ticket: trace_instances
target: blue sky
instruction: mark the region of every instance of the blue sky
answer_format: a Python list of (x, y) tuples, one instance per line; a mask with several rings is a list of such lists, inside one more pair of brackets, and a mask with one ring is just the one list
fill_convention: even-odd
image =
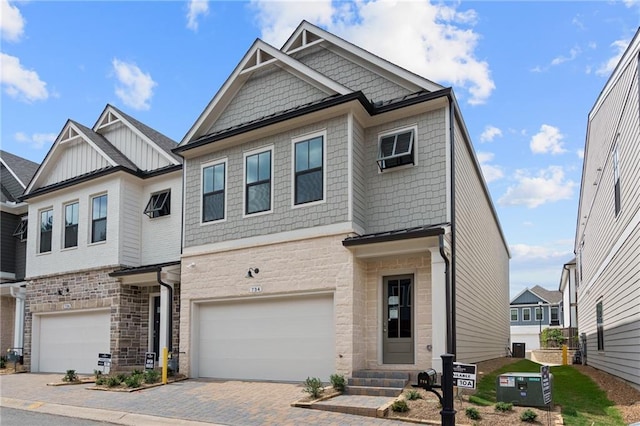
[(587, 115), (616, 63), (640, 25), (640, 1), (505, 2), (487, 1), (429, 3), (424, 1), (296, 2), (255, 1), (249, 2), (163, 1), (65, 2), (1, 0), (1, 149), (40, 163), (69, 117), (91, 128), (108, 102), (179, 142), (257, 37), (279, 48), (303, 19), (444, 86), (453, 86), (511, 251), (511, 296), (536, 284), (552, 290), (558, 287), (562, 265), (573, 258), (573, 245)]

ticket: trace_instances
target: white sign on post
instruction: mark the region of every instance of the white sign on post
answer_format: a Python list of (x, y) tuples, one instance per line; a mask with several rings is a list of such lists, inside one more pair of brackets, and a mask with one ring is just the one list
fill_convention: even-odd
[(476, 377), (477, 365), (473, 364), (466, 364), (454, 362), (453, 365), (453, 385), (461, 388), (476, 389)]
[(552, 399), (551, 384), (549, 370), (549, 366), (543, 364), (540, 369), (541, 375), (541, 381), (543, 397), (543, 402), (547, 405), (551, 403)]

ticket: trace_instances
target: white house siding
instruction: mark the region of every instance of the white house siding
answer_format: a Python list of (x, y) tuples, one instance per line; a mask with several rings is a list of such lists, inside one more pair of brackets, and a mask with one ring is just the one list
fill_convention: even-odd
[(141, 227), (144, 207), (141, 207), (143, 195), (141, 180), (136, 178), (127, 176), (121, 180), (121, 194), (119, 214), (119, 218), (120, 226), (117, 228), (120, 235), (119, 264), (130, 266), (141, 266)]
[[(29, 205), (28, 234), (33, 237), (27, 240), (27, 278), (62, 273), (77, 270), (119, 264), (118, 250), (119, 244), (119, 236), (117, 231), (119, 227), (120, 207), (118, 202), (120, 198), (120, 177), (110, 175), (89, 182), (80, 184), (38, 197), (29, 199)], [(91, 244), (91, 226), (92, 196), (108, 194), (107, 238), (105, 242)], [(75, 201), (79, 202), (78, 244), (76, 248), (63, 249), (64, 207), (66, 203)], [(53, 208), (52, 250), (47, 253), (38, 253), (40, 210)]]
[(98, 131), (108, 140), (123, 154), (141, 169), (146, 171), (158, 169), (173, 164), (168, 160), (167, 156), (151, 145), (131, 129), (122, 123), (120, 121)]
[(110, 164), (103, 156), (90, 145), (82, 141), (78, 141), (65, 148), (62, 153), (49, 160), (51, 165), (47, 172), (46, 180), (39, 185), (46, 186), (60, 182), (109, 166)]
[(509, 281), (508, 250), (504, 241), (477, 163), (461, 129), (461, 123), (455, 122), (455, 193), (456, 295), (456, 324), (457, 360), (463, 362), (476, 362), (503, 356), (510, 336), (509, 310)]

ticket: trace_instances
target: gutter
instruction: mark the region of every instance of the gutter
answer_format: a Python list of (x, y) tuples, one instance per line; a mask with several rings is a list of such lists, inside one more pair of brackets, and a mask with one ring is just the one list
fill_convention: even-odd
[(173, 318), (172, 314), (173, 308), (173, 287), (170, 285), (162, 281), (161, 274), (162, 268), (157, 268), (157, 282), (168, 290), (169, 299), (167, 317), (168, 321), (167, 330), (167, 342), (168, 352), (171, 353), (173, 352), (172, 343), (172, 328)]
[(446, 309), (450, 309), (450, 333), (448, 333), (448, 349), (449, 353), (454, 355), (454, 362), (457, 350), (456, 327), (456, 229), (455, 198), (455, 140), (454, 123), (455, 117), (454, 108), (456, 108), (455, 100), (451, 90), (446, 95), (449, 102), (450, 147), (451, 175), (451, 218), (450, 222), (451, 230), (451, 278), (449, 299), (450, 307), (448, 305)]

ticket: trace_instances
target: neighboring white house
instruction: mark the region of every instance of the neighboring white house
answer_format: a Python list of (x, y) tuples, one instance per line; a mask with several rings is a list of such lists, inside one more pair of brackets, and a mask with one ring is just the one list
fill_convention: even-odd
[(577, 284), (579, 332), (586, 340), (586, 358), (589, 365), (619, 377), (640, 388), (640, 89), (639, 85), (640, 33), (639, 28), (598, 97), (589, 114), (574, 248), (577, 258), (578, 280)]
[(577, 348), (578, 344), (577, 339), (578, 335), (577, 294), (577, 277), (576, 260), (574, 257), (572, 260), (563, 265), (559, 287), (559, 290), (562, 294), (562, 302), (561, 307), (564, 336), (568, 338), (567, 343), (570, 348)]
[(526, 288), (513, 298), (510, 303), (509, 310), (511, 334), (511, 343), (524, 343), (525, 347), (525, 351), (540, 349), (540, 334), (545, 328), (552, 327), (561, 328), (562, 324), (562, 314), (561, 309), (562, 293), (558, 291), (553, 291), (547, 290), (539, 286), (534, 286), (532, 289)]

